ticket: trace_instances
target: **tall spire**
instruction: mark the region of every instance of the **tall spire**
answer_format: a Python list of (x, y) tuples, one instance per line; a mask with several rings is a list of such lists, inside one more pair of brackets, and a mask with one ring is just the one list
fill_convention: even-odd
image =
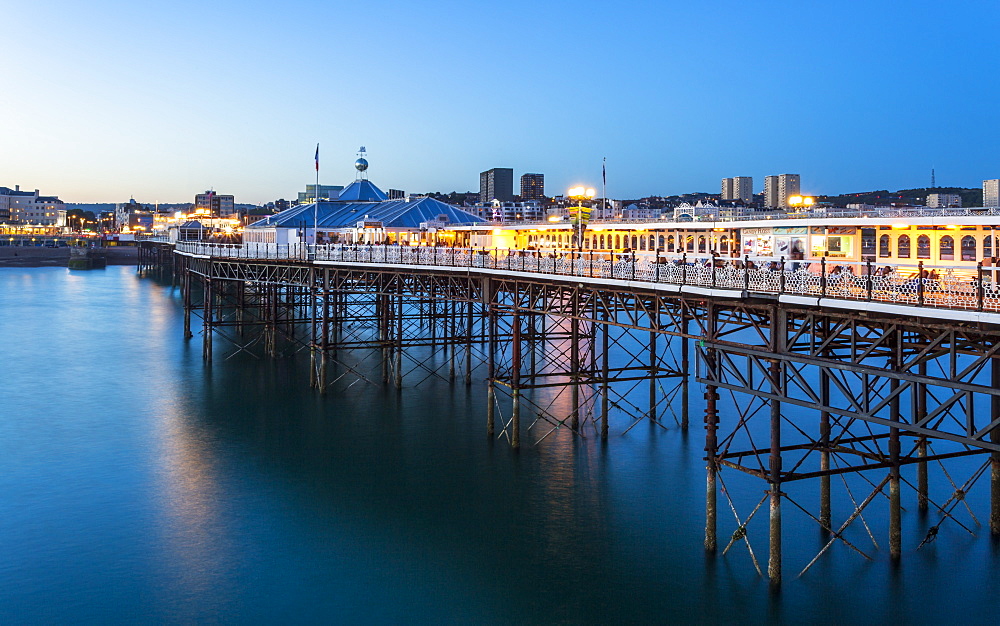
[(366, 180), (367, 176), (366, 171), (368, 167), (368, 162), (365, 157), (366, 155), (366, 150), (364, 146), (361, 146), (358, 152), (358, 157), (355, 163), (355, 167), (358, 172), (356, 180)]

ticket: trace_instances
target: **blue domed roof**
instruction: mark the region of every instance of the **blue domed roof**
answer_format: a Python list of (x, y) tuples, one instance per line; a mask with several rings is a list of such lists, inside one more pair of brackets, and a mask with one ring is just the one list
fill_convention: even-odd
[(367, 180), (356, 180), (341, 191), (337, 200), (344, 202), (381, 202), (387, 200), (387, 195), (371, 182)]

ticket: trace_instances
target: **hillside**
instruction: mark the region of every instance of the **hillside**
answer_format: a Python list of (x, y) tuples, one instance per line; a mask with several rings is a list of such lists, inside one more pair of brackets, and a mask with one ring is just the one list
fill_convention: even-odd
[(834, 196), (817, 196), (817, 201), (821, 203), (829, 203), (833, 206), (840, 207), (845, 207), (849, 204), (866, 204), (878, 206), (897, 205), (914, 205), (921, 206), (925, 205), (927, 196), (932, 193), (947, 194), (957, 194), (961, 196), (963, 207), (983, 206), (982, 188), (936, 187), (934, 188), (904, 189), (893, 192), (882, 190), (845, 194)]

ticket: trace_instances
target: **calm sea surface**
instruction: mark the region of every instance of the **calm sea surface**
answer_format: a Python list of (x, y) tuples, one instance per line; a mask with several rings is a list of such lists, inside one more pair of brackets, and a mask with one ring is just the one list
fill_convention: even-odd
[[(402, 393), (361, 383), (322, 398), (309, 389), (307, 355), (274, 362), (227, 354), (219, 342), (213, 366), (202, 364), (200, 340), (183, 341), (179, 292), (123, 267), (74, 273), (64, 269), (0, 269), (0, 352), (5, 370), (0, 388), (0, 623), (217, 622), (324, 623), (500, 623), (831, 622), (995, 622), (1000, 603), (1000, 560), (985, 528), (975, 526), (963, 505), (953, 513), (977, 535), (946, 523), (934, 544), (915, 549), (937, 515), (917, 516), (914, 496), (904, 494), (904, 557), (899, 568), (889, 563), (884, 505), (865, 517), (880, 547), (874, 547), (861, 525), (851, 537), (872, 562), (838, 543), (803, 578), (794, 577), (826, 542), (816, 526), (785, 504), (785, 588), (772, 597), (742, 542), (725, 556), (706, 558), (702, 548), (705, 488), (700, 404), (694, 404), (690, 433), (640, 424), (625, 435), (619, 422), (607, 447), (560, 432), (517, 453), (485, 436), (485, 387), (413, 379)], [(747, 516), (766, 486), (725, 473), (740, 515)], [(767, 567), (766, 504), (752, 527), (755, 555)], [(720, 543), (724, 547), (735, 525), (727, 500), (719, 495)], [(970, 493), (969, 504), (982, 523), (988, 520), (985, 481)], [(959, 484), (978, 467), (979, 460), (953, 470)], [(799, 491), (794, 496), (816, 508), (814, 493)], [(934, 486), (948, 490), (943, 476)]]

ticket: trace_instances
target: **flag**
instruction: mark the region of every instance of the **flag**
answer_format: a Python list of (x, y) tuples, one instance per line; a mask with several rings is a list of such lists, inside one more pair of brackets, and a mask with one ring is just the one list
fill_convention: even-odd
[(605, 157), (602, 163), (602, 178), (603, 184), (606, 188), (606, 157)]
[(319, 144), (317, 144), (315, 155), (315, 167), (317, 174), (319, 171)]

